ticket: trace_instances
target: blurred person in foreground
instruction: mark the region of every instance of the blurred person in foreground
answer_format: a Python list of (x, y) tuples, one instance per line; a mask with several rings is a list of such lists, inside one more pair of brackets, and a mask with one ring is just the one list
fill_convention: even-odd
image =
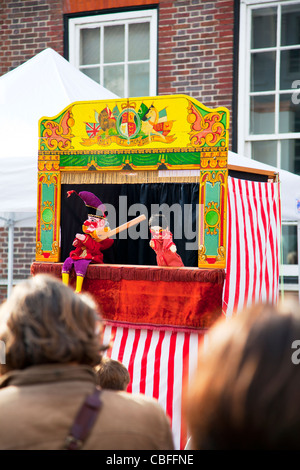
[(300, 449), (300, 409), (298, 405), (300, 390), (300, 326), (300, 315), (299, 306), (290, 302), (277, 308), (270, 305), (258, 305), (227, 320), (222, 320), (213, 327), (208, 335), (208, 348), (201, 351), (198, 368), (186, 402), (186, 415), (191, 437), (188, 449), (201, 450), (231, 450), (235, 449), (280, 450)]
[[(1, 365), (0, 386), (0, 412), (1, 416), (0, 437), (0, 449), (41, 450), (50, 450), (63, 449), (78, 410), (87, 396), (93, 393), (97, 381), (95, 367), (101, 362), (101, 351), (107, 349), (102, 344), (102, 323), (101, 318), (92, 299), (83, 294), (79, 295), (59, 280), (49, 276), (40, 274), (17, 285), (9, 298), (0, 308), (0, 340), (4, 342), (6, 347), (6, 364)], [(155, 400), (144, 396), (106, 390), (102, 390), (101, 395), (102, 406), (93, 426), (81, 449), (100, 450), (129, 450), (154, 449), (173, 450), (173, 443), (169, 421), (163, 410)]]
[(102, 389), (108, 389), (120, 391), (126, 391), (128, 386), (130, 382), (130, 377), (128, 369), (120, 361), (112, 359), (108, 357), (103, 357), (100, 363), (96, 368), (97, 378), (99, 384)]

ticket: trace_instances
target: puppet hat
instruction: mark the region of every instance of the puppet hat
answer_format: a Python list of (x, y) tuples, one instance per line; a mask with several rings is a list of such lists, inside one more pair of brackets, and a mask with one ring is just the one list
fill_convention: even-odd
[(74, 190), (72, 190), (67, 192), (67, 197), (69, 197), (74, 193), (81, 198), (87, 207), (90, 215), (101, 218), (105, 218), (107, 216), (107, 212), (105, 206), (98, 197), (94, 194), (90, 192), (86, 191), (82, 191), (78, 193)]
[(162, 214), (158, 213), (160, 214), (156, 214), (152, 215), (149, 221), (149, 226), (151, 229), (151, 226), (158, 226), (164, 229), (168, 229), (168, 225), (166, 217)]

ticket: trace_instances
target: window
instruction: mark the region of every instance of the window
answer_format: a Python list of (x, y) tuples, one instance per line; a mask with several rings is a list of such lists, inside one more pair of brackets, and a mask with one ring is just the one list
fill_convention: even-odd
[[(281, 1), (261, 0), (241, 0), (240, 7), (239, 81), (238, 112), (239, 125), (238, 130), (238, 153), (247, 156), (256, 160), (300, 175), (300, 1), (290, 0)], [(281, 268), (281, 281), (288, 290), (299, 289), (299, 281), (297, 233), (299, 239), (299, 230), (296, 222), (283, 222), (282, 233)]]
[[(280, 278), (281, 285), (287, 290), (297, 290), (299, 287), (299, 279), (300, 269), (298, 265), (298, 254), (300, 238), (300, 223), (294, 222), (285, 222), (282, 226), (282, 244), (281, 255)], [(297, 239), (299, 240), (297, 243)]]
[(250, 1), (243, 0), (241, 4), (241, 25), (239, 85), (239, 121), (243, 118), (243, 124), (239, 129), (238, 151), (242, 154), (271, 165), (300, 175), (300, 25), (300, 1)]
[(91, 78), (120, 97), (153, 96), (157, 94), (157, 10), (148, 10), (74, 18), (69, 20), (69, 62)]

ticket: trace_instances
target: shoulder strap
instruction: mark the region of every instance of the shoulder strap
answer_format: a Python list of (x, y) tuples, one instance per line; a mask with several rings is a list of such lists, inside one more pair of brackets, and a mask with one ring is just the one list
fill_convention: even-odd
[(101, 395), (102, 390), (100, 388), (96, 387), (94, 391), (91, 395), (87, 396), (85, 400), (78, 411), (78, 412), (71, 428), (69, 434), (66, 439), (64, 447), (65, 450), (77, 450), (81, 448), (85, 439), (86, 439), (94, 424), (100, 410), (102, 406)]

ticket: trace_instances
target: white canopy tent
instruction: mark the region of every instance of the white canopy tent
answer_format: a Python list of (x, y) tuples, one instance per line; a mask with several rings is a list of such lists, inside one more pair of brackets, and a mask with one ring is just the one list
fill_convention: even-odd
[(74, 101), (100, 100), (117, 98), (117, 96), (94, 81), (78, 70), (54, 50), (47, 48), (29, 60), (0, 78), (0, 196), (0, 225), (5, 225), (9, 228), (8, 267), (8, 293), (12, 285), (13, 255), (13, 226), (35, 226), (37, 197), (38, 126), (38, 121), (43, 116), (53, 117)]
[(229, 165), (239, 166), (249, 168), (273, 171), (279, 174), (279, 178), (281, 190), (282, 221), (300, 221), (300, 176), (294, 174), (285, 170), (280, 169), (237, 154), (229, 151), (228, 161)]
[(15, 219), (23, 219), (27, 215), (36, 214), (36, 186), (38, 147), (38, 121), (43, 116), (52, 117), (59, 113), (67, 106), (75, 101), (99, 100), (116, 98), (117, 96), (94, 81), (78, 70), (52, 49), (48, 48), (15, 69), (0, 77), (0, 186), (1, 190), (0, 207), (0, 216), (5, 217), (11, 213), (22, 214)]

